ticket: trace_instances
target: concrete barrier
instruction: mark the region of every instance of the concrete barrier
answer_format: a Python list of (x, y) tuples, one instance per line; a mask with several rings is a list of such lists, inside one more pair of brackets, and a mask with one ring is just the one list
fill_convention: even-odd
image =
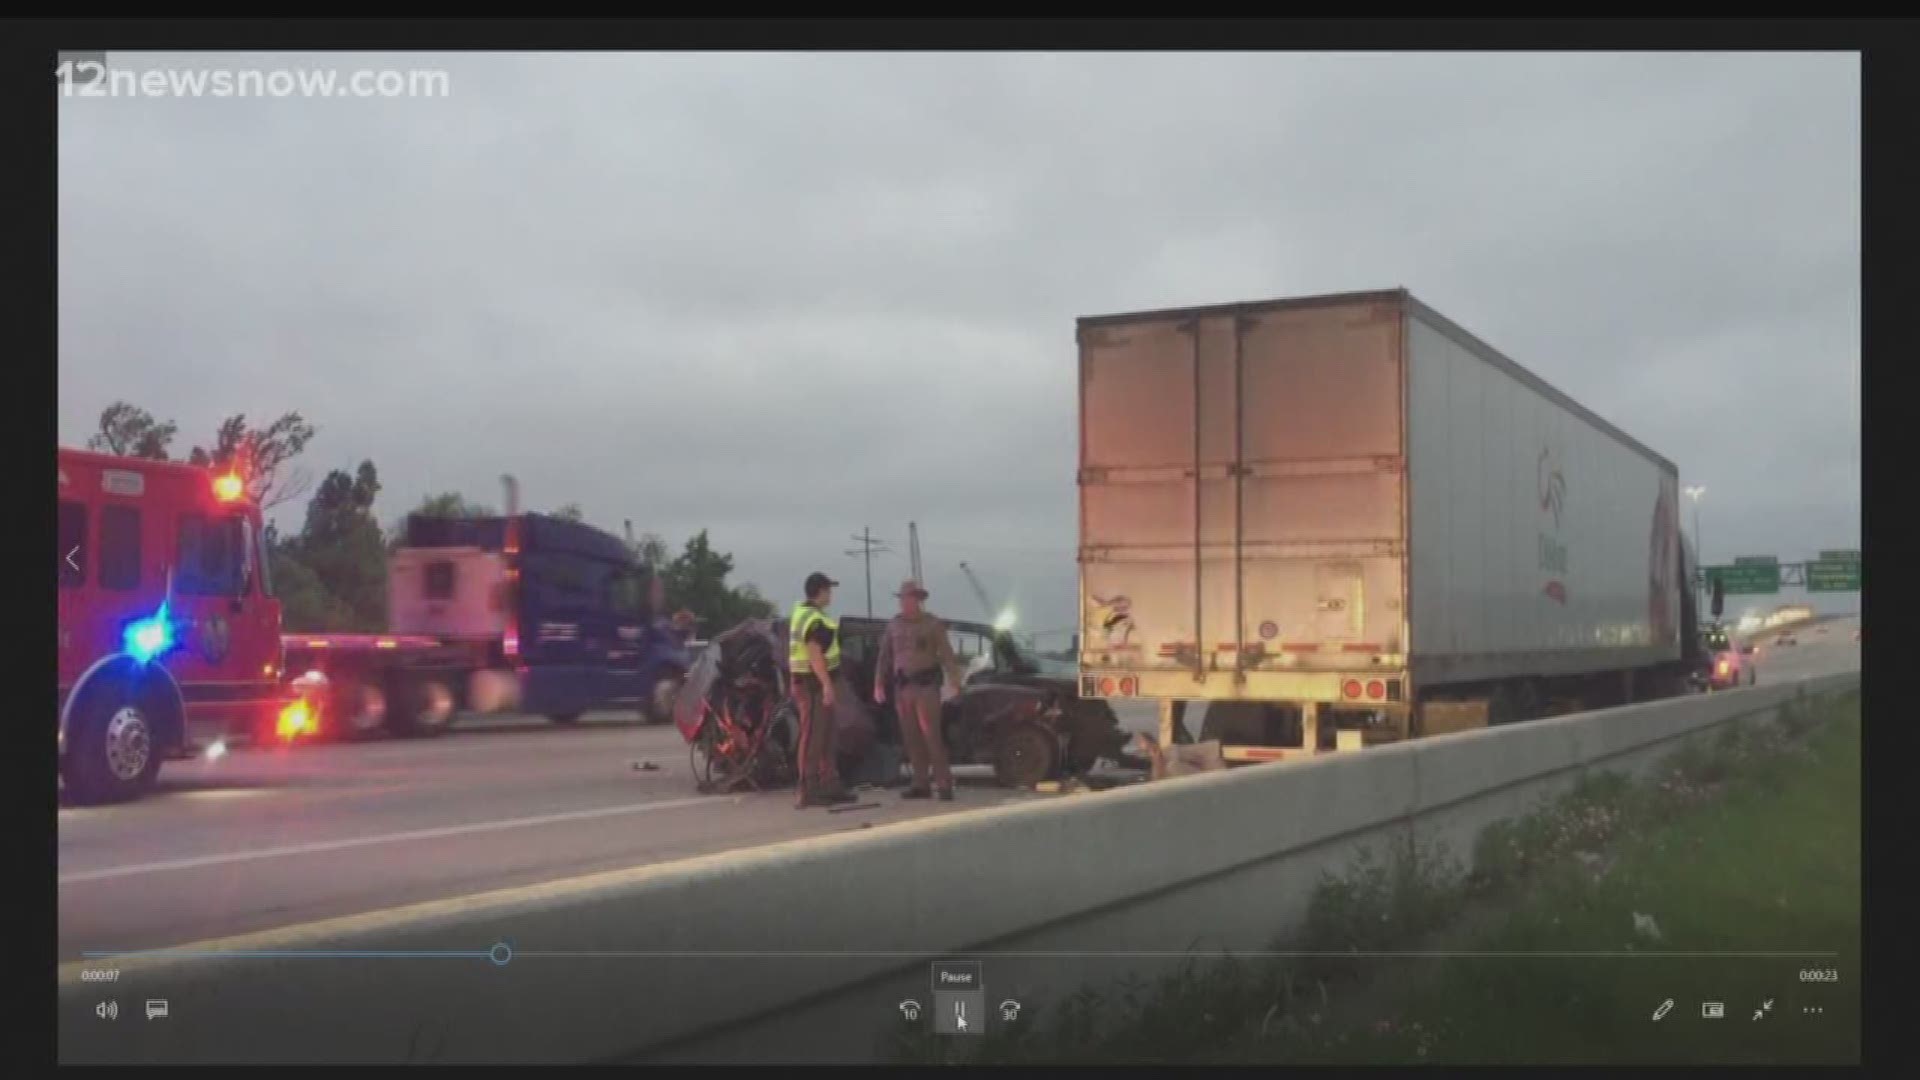
[[(848, 1060), (901, 1025), (893, 1004), (905, 996), (930, 1004), (926, 961), (959, 952), (988, 953), (988, 1002), (1063, 991), (1078, 981), (1146, 971), (1195, 951), (1258, 951), (1299, 918), (1319, 872), (1342, 865), (1358, 847), (1412, 831), (1466, 854), (1477, 830), (1568, 787), (1589, 769), (1638, 769), (1697, 732), (1769, 714), (1790, 697), (1857, 686), (1858, 672), (1585, 714), (1050, 801), (1002, 807), (438, 902), (206, 944), (195, 951), (66, 964), (61, 973), (60, 1051), (64, 1061), (533, 1061), (634, 1059)], [(123, 1010), (162, 996), (171, 1002), (166, 1020), (100, 1021), (95, 1004), (117, 998)], [(82, 971), (117, 971), (115, 983), (84, 982)]]

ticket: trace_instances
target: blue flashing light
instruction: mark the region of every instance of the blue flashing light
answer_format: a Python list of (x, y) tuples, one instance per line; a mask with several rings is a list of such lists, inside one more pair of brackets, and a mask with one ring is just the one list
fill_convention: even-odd
[(126, 651), (140, 663), (146, 663), (171, 648), (174, 642), (166, 607), (164, 603), (156, 614), (148, 618), (134, 621), (126, 627), (123, 639)]

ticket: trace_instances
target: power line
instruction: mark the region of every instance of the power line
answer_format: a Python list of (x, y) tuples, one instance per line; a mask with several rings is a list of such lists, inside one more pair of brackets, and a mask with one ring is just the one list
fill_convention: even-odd
[(892, 553), (892, 549), (886, 547), (887, 541), (872, 537), (870, 527), (863, 528), (863, 533), (852, 537), (853, 541), (861, 545), (860, 549), (845, 552), (849, 557), (862, 558), (865, 563), (867, 614), (868, 618), (873, 618), (872, 587), (872, 559), (875, 554)]

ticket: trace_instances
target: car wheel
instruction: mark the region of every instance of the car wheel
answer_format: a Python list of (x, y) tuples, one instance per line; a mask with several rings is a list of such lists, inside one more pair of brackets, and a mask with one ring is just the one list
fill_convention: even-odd
[(72, 800), (83, 805), (95, 805), (135, 799), (150, 790), (156, 781), (161, 757), (149, 711), (120, 693), (103, 691), (90, 694), (70, 719), (68, 745), (62, 764), (62, 777)]
[(1032, 787), (1054, 775), (1058, 766), (1059, 752), (1056, 738), (1043, 728), (1032, 723), (1023, 723), (1006, 730), (995, 744), (993, 764), (996, 782), (1005, 787)]

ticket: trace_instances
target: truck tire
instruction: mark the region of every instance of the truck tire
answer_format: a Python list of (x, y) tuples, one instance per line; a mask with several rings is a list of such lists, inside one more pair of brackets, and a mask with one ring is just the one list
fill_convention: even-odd
[(385, 727), (387, 710), (387, 696), (380, 688), (372, 684), (355, 682), (343, 687), (329, 703), (334, 707), (336, 719), (328, 725), (336, 736), (343, 741), (363, 741), (377, 736)]
[(578, 710), (569, 712), (548, 714), (547, 718), (556, 725), (570, 725), (578, 722), (584, 714)]
[(994, 744), (993, 763), (996, 782), (1004, 787), (1029, 788), (1054, 776), (1059, 768), (1060, 756), (1057, 740), (1053, 734), (1037, 724), (1022, 723), (1005, 730)]
[(70, 717), (66, 751), (61, 762), (61, 774), (71, 801), (81, 805), (98, 805), (131, 800), (148, 793), (155, 784), (163, 751), (157, 736), (153, 702), (141, 703), (120, 686), (100, 686), (89, 691), (85, 699), (77, 703)]
[(451, 726), (455, 699), (449, 686), (436, 675), (403, 676), (397, 681), (396, 692), (389, 695), (387, 722), (389, 731), (400, 737), (415, 738), (439, 737)]

